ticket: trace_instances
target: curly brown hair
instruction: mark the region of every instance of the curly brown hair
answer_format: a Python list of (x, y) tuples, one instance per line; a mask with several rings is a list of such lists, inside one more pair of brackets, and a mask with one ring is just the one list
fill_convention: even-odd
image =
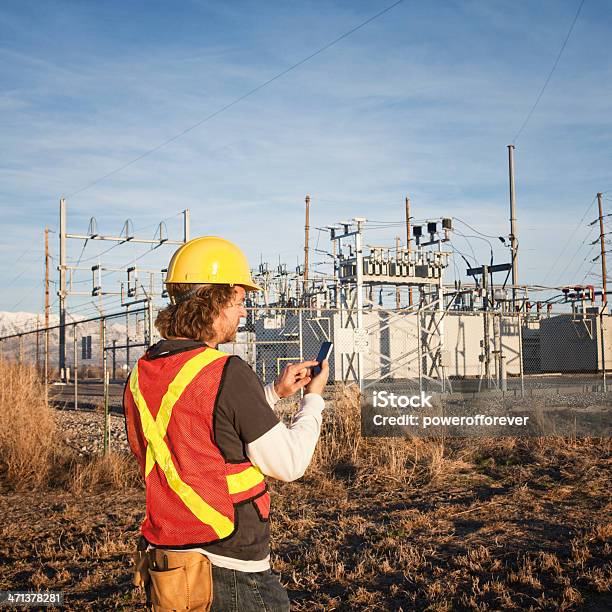
[(235, 295), (235, 287), (230, 285), (214, 284), (197, 285), (181, 283), (169, 283), (167, 289), (172, 302), (157, 314), (155, 326), (163, 338), (188, 338), (203, 342), (210, 341), (214, 336), (213, 325), (223, 308), (230, 304)]

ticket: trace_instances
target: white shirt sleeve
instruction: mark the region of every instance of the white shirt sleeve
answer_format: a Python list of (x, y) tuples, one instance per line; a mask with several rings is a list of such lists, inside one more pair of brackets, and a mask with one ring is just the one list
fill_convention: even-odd
[(269, 382), (264, 388), (265, 396), (268, 403), (273, 410), (275, 405), (280, 399), (275, 390), (273, 382)]
[[(311, 393), (305, 395), (301, 401), (298, 412), (294, 416), (288, 428), (284, 423), (280, 422), (264, 434), (246, 446), (247, 456), (264, 474), (283, 481), (290, 482), (301, 477), (310, 463), (320, 434), (324, 401), (320, 395)], [(265, 389), (269, 404), (271, 397), (268, 391), (269, 384)]]

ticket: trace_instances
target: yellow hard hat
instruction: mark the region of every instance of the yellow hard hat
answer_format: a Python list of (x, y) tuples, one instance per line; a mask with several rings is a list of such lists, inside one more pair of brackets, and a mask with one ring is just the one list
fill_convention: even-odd
[(241, 285), (248, 291), (261, 291), (260, 287), (255, 284), (252, 279), (247, 259), (240, 248), (228, 240), (219, 237), (205, 236), (193, 239), (181, 246), (174, 254), (168, 267), (165, 283), (222, 284)]

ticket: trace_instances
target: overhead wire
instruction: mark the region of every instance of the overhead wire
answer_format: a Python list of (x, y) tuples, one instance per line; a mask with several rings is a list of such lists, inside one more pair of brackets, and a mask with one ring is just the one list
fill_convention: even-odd
[(117, 296), (107, 296), (106, 300), (102, 302), (101, 307), (97, 305), (91, 300), (71, 307), (70, 313), (88, 316), (90, 314), (99, 314), (100, 310), (105, 311), (120, 306), (122, 302), (121, 298)]
[(9, 311), (12, 311), (25, 301), (25, 299), (29, 297), (29, 295), (27, 292), (21, 299), (10, 307)]
[(15, 266), (26, 254), (31, 253), (41, 253), (44, 251), (41, 249), (32, 249), (30, 246), (23, 251), (21, 253), (17, 258), (11, 265), (11, 267)]
[(468, 241), (469, 238), (478, 239), (484, 241), (489, 245), (491, 257), (491, 261), (493, 258), (493, 246), (491, 242), (486, 238), (482, 236), (474, 235), (468, 235), (463, 233), (458, 230), (455, 229), (453, 232), (467, 240)]
[[(577, 223), (568, 240), (565, 242), (562, 250), (547, 272), (542, 282), (546, 282), (551, 273), (565, 253), (574, 236), (578, 230), (583, 224), (586, 217), (596, 200), (596, 195), (589, 204), (584, 212), (583, 216)], [(559, 276), (555, 277), (559, 279)]]
[(585, 274), (582, 279), (581, 284), (585, 284), (584, 283), (590, 274), (593, 268), (595, 267), (596, 263), (597, 262), (592, 262), (591, 266), (589, 268)]
[(82, 256), (84, 252), (88, 242), (89, 238), (86, 238), (83, 243), (83, 246), (80, 253), (76, 263), (75, 265), (77, 266), (80, 264)]
[(109, 252), (118, 246), (119, 246), (126, 243), (124, 242), (117, 242), (107, 249), (98, 253), (97, 254), (87, 258), (78, 261), (81, 262), (86, 262), (94, 260), (99, 259), (99, 257)]
[[(460, 256), (468, 267), (469, 270), (472, 266), (468, 260), (468, 256), (458, 249), (451, 239), (448, 243), (452, 250)], [(480, 284), (476, 276), (474, 280), (477, 286)], [(453, 262), (458, 272), (458, 266), (456, 266), (453, 256)], [(461, 276), (459, 272), (459, 276)], [(477, 266), (477, 262), (476, 263)]]
[[(4, 285), (4, 290), (11, 286), (29, 270), (29, 264), (35, 262), (38, 258), (37, 256), (33, 261), (27, 262), (28, 265), (20, 272)], [(28, 248), (23, 251), (13, 263), (10, 267), (13, 269), (25, 256), (26, 254), (30, 253), (34, 254), (35, 252), (39, 254), (43, 252), (41, 249), (34, 249)]]
[[(587, 233), (585, 237), (582, 242), (574, 252), (572, 256), (567, 263), (561, 272), (556, 276), (557, 280), (561, 279), (566, 272), (570, 268), (576, 257), (588, 240), (592, 237), (595, 227), (592, 227)], [(592, 251), (595, 245), (590, 245), (590, 247), (585, 258), (575, 271), (573, 275), (577, 275), (580, 269)]]
[(478, 260), (475, 254), (475, 252), (469, 240), (465, 238), (464, 239), (472, 254), (473, 259), (476, 265), (478, 265)]
[(244, 100), (325, 51), (391, 10), (403, 2), (403, 0), (398, 0), (318, 49), (304, 58), (242, 95), (195, 123), (129, 161), (68, 195), (69, 198), (81, 193), (108, 178), (114, 175), (163, 148)]
[[(453, 240), (452, 239), (448, 241), (449, 246), (459, 254), (464, 260), (468, 267), (472, 267), (472, 264), (467, 259), (471, 256), (467, 254), (466, 254), (462, 251), (455, 245)], [(479, 264), (478, 263), (475, 257), (472, 257), (473, 260), (475, 265)]]
[(535, 102), (512, 141), (514, 145), (522, 133), (538, 105), (555, 71), (571, 35), (580, 13), (584, 4), (585, 0), (581, 0), (573, 20), (550, 71), (539, 93)]
[[(453, 266), (453, 273), (455, 284), (456, 284), (458, 279), (461, 277), (455, 257), (451, 257), (452, 262)], [(456, 250), (455, 249), (454, 245), (450, 244), (451, 248), (454, 252)]]
[[(142, 253), (125, 264), (123, 267), (127, 268), (127, 267), (151, 253), (164, 244), (165, 243), (160, 243), (154, 246), (153, 246)], [(110, 271), (105, 274), (102, 274), (102, 278), (106, 278), (111, 275), (116, 273), (116, 271)]]
[(466, 226), (477, 234), (484, 237), (488, 238), (492, 238), (498, 240), (500, 236), (495, 236), (483, 233), (478, 230), (460, 218), (455, 216), (453, 216), (453, 218), (461, 223)]
[[(590, 258), (591, 259), (591, 263), (587, 271), (583, 277), (581, 283), (584, 283), (587, 278), (591, 275), (593, 269), (598, 263), (599, 257), (600, 259), (600, 254), (597, 254), (595, 258), (591, 258), (591, 255), (593, 254), (593, 251), (597, 249), (598, 244), (597, 240), (591, 244), (590, 248), (585, 257), (579, 266), (575, 273), (576, 276), (586, 261)], [(602, 278), (604, 276), (600, 275)]]

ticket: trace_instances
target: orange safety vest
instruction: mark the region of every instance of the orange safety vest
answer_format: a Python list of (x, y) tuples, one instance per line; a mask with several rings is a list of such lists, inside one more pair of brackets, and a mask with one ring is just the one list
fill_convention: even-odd
[(216, 403), (228, 355), (207, 346), (154, 359), (141, 358), (131, 373), (123, 395), (128, 441), (139, 463), (146, 485), (146, 515), (140, 531), (150, 543), (161, 546), (184, 547), (208, 544), (230, 538), (236, 531), (235, 506), (253, 501), (261, 519), (267, 521), (270, 501), (263, 473), (246, 458), (236, 464), (225, 460), (215, 441), (214, 423)]

